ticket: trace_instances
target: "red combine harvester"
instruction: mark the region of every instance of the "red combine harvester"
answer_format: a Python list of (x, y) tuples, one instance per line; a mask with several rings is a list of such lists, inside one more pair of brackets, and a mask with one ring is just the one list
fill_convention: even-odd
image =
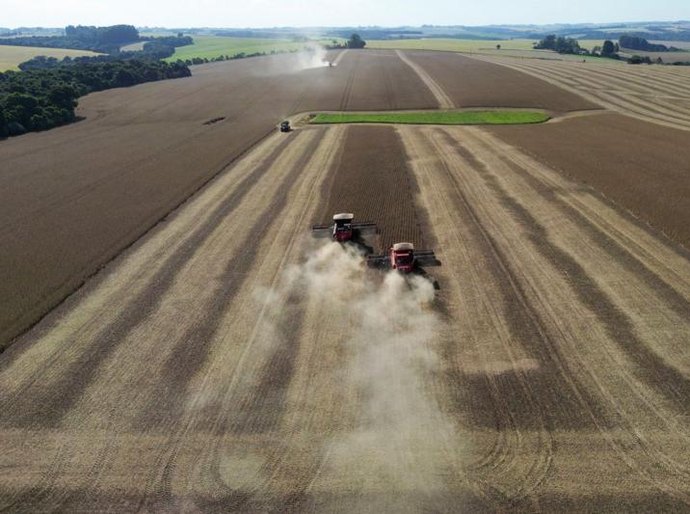
[(402, 273), (407, 274), (419, 270), (421, 266), (436, 266), (440, 264), (432, 250), (416, 251), (412, 243), (401, 242), (393, 245), (389, 250), (387, 254), (375, 256), (369, 256), (366, 263), (371, 267), (386, 269), (395, 269)]
[(377, 232), (376, 224), (369, 222), (361, 222), (353, 223), (354, 215), (351, 213), (341, 213), (333, 215), (333, 222), (329, 224), (315, 225), (311, 228), (313, 237), (330, 237), (335, 241), (339, 242), (356, 241), (364, 234), (373, 234)]

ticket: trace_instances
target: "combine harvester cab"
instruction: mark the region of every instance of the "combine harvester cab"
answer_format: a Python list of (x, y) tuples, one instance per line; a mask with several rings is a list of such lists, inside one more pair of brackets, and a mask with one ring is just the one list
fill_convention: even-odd
[(427, 266), (438, 266), (440, 263), (435, 256), (434, 251), (430, 250), (416, 251), (412, 243), (403, 242), (392, 245), (387, 254), (367, 257), (367, 264), (371, 267), (383, 269), (393, 269), (405, 274), (421, 271), (421, 268)]
[(377, 232), (376, 224), (369, 222), (353, 222), (354, 214), (350, 213), (340, 213), (334, 215), (332, 223), (328, 224), (316, 225), (312, 226), (312, 235), (315, 237), (331, 237), (332, 240), (343, 243), (350, 241), (358, 241), (362, 235)]

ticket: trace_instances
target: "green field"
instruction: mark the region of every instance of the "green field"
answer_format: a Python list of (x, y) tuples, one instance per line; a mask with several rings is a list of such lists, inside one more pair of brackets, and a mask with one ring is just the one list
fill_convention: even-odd
[(441, 111), (407, 112), (367, 113), (321, 113), (314, 116), (309, 122), (316, 124), (347, 123), (377, 123), (410, 124), (466, 125), (497, 125), (542, 123), (551, 118), (543, 112), (529, 111), (506, 111), (498, 110), (478, 111)]
[[(210, 36), (193, 36), (194, 44), (177, 48), (175, 54), (165, 60), (172, 61), (190, 59), (196, 57), (212, 59), (223, 55), (231, 56), (241, 53), (250, 54), (260, 52), (270, 53), (275, 52), (285, 52), (302, 50), (309, 42), (274, 39), (248, 38)], [(325, 42), (331, 43), (331, 39), (322, 41), (314, 41), (314, 43)]]
[(67, 56), (73, 57), (89, 55), (99, 55), (89, 51), (62, 49), (35, 47), (24, 47), (18, 46), (0, 45), (0, 72), (10, 70), (18, 70), (17, 65), (39, 55), (61, 59)]

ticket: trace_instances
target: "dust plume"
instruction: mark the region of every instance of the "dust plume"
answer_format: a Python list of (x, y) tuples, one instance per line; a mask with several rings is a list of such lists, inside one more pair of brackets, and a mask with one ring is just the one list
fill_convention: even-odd
[(295, 71), (299, 71), (314, 68), (328, 66), (327, 53), (324, 47), (316, 43), (310, 43), (305, 46), (305, 49), (297, 54), (297, 62)]
[(304, 71), (327, 67), (329, 66), (326, 49), (322, 46), (313, 42), (308, 42), (300, 51), (292, 51), (286, 54), (279, 54), (262, 57), (261, 65), (254, 66), (246, 72), (256, 77), (274, 77), (278, 75), (290, 75), (299, 73)]
[[(263, 296), (270, 299), (274, 315), (279, 315), (278, 299), (287, 297), (286, 291), (299, 291), (299, 296), (314, 305), (331, 319), (349, 328), (345, 343), (349, 360), (343, 362), (341, 372), (343, 384), (356, 391), (358, 399), (357, 426), (354, 431), (340, 435), (330, 443), (329, 458), (325, 468), (331, 470), (331, 478), (347, 489), (365, 483), (367, 488), (409, 492), (413, 495), (422, 492), (437, 492), (445, 488), (441, 476), (444, 457), (449, 445), (457, 446), (452, 425), (440, 411), (432, 392), (433, 374), (439, 367), (434, 341), (442, 322), (431, 307), (435, 292), (432, 282), (421, 276), (404, 276), (396, 272), (381, 273), (367, 270), (364, 256), (354, 246), (329, 243), (315, 247), (304, 263), (286, 270), (280, 293)], [(279, 336), (279, 330), (272, 330), (273, 336)]]

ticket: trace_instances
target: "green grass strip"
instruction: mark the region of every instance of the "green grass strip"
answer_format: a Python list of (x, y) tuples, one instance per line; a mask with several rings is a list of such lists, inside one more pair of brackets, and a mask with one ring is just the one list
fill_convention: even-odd
[(441, 111), (418, 112), (382, 113), (338, 113), (332, 114), (320, 113), (311, 119), (311, 123), (318, 124), (349, 123), (378, 123), (411, 124), (465, 125), (496, 125), (541, 123), (546, 121), (550, 118), (546, 113), (529, 111), (507, 111), (463, 111), (459, 112)]

